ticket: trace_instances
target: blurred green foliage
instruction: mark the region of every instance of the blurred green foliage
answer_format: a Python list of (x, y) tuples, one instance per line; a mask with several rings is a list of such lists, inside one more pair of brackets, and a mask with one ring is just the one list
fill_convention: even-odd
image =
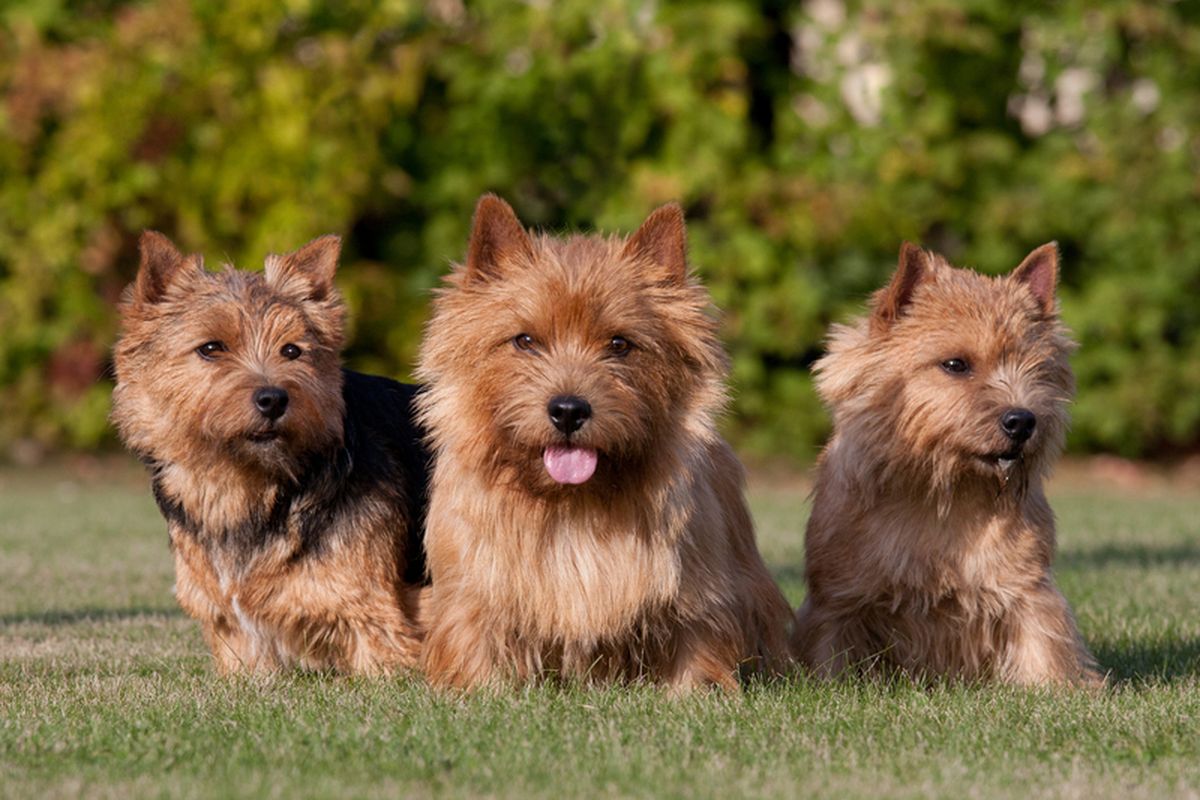
[(736, 392), (729, 430), (747, 450), (810, 457), (828, 428), (807, 373), (829, 323), (853, 314), (891, 271), (900, 240), (914, 240), (985, 272), (1007, 271), (1037, 244), (1056, 238), (1062, 247), (1064, 313), (1081, 341), (1072, 446), (1152, 457), (1196, 447), (1200, 433), (1200, 4), (1154, 0), (985, 0), (750, 2), (415, 0), (8, 0), (0, 18), (0, 445), (23, 441), (82, 447), (108, 444), (106, 362), (115, 331), (114, 303), (136, 267), (136, 236), (145, 226), (163, 230), (185, 248), (248, 267), (327, 231), (347, 236), (340, 281), (352, 309), (352, 365), (403, 377), (414, 360), (430, 286), (463, 251), (472, 205), (481, 191), (498, 191), (531, 226), (631, 230), (656, 204), (679, 198), (688, 210), (693, 260), (725, 314)]

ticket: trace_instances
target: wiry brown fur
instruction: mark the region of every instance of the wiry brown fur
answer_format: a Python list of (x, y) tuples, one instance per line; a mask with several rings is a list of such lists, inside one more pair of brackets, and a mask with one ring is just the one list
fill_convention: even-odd
[[(832, 330), (828, 354), (817, 364), (818, 389), (833, 415), (834, 435), (821, 456), (806, 544), (809, 597), (799, 612), (793, 642), (798, 657), (822, 676), (874, 665), (899, 669), (915, 677), (1005, 681), (1020, 684), (1095, 683), (1101, 680), (1050, 571), (1055, 548), (1054, 518), (1043, 491), (1043, 480), (1063, 444), (1074, 383), (1067, 359), (1072, 346), (1056, 312), (1057, 251), (1051, 244), (1034, 251), (1009, 277), (993, 278), (952, 267), (941, 258), (906, 244), (894, 280), (876, 295), (871, 316)], [(1037, 415), (1033, 436), (1011, 467), (996, 458), (1012, 446), (999, 425), (1002, 413), (1022, 407)], [(951, 358), (969, 363), (970, 373), (954, 374), (941, 365)]]
[[(681, 689), (704, 685), (735, 687), (739, 669), (776, 668), (785, 655), (790, 611), (757, 552), (737, 459), (715, 430), (715, 418), (723, 404), (726, 365), (705, 289), (686, 273), (684, 220), (677, 205), (661, 208), (628, 240), (598, 236), (528, 236), (504, 201), (485, 195), (478, 206), (466, 265), (457, 266), (436, 299), (422, 350), (420, 373), (429, 387), (420, 404), (436, 458), (426, 539), (433, 588), (423, 666), (435, 685), (461, 687), (533, 680), (550, 675), (598, 681), (650, 680)], [(583, 485), (559, 485), (547, 476), (542, 451), (563, 439), (547, 417), (547, 400), (562, 393), (590, 400), (595, 414), (570, 440), (600, 452), (596, 475)], [(605, 350), (613, 336), (626, 337), (634, 346), (624, 358)], [(535, 352), (521, 351), (512, 341), (523, 332), (536, 342)]]
[[(148, 231), (142, 238), (142, 265), (122, 304), (122, 334), (115, 353), (117, 379), (112, 417), (126, 443), (151, 469), (156, 497), (166, 518), (176, 566), (175, 594), (186, 612), (200, 621), (220, 670), (227, 672), (297, 666), (357, 673), (383, 672), (416, 664), (422, 631), (414, 621), (419, 590), (400, 577), (414, 555), (410, 541), (422, 476), (407, 467), (403, 440), (389, 453), (370, 428), (381, 414), (393, 428), (401, 421), (375, 409), (402, 408), (403, 388), (391, 381), (341, 371), (339, 356), (343, 335), (343, 305), (332, 283), (339, 247), (337, 237), (324, 237), (289, 255), (268, 257), (264, 275), (238, 271), (206, 272), (198, 256), (182, 256), (163, 235)], [(256, 389), (281, 386), (289, 395), (286, 411), (274, 424), (259, 413), (251, 399)], [(205, 342), (222, 342), (224, 349), (205, 360), (196, 349)], [(301, 356), (289, 360), (281, 351), (289, 343), (301, 348)], [(419, 440), (407, 444), (419, 453)]]

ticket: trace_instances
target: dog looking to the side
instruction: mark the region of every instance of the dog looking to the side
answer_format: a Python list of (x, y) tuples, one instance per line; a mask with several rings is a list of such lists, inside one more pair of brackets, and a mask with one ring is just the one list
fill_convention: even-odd
[(506, 202), (488, 194), (478, 202), (465, 264), (456, 267), (437, 297), (424, 340), (419, 373), (427, 385), (419, 404), (433, 443), (435, 461), (426, 539), (432, 588), (423, 666), (434, 685), (460, 687), (531, 681), (550, 676), (583, 681), (649, 681), (677, 690), (703, 686), (736, 687), (739, 671), (781, 668), (792, 613), (758, 553), (742, 489), (742, 467), (715, 427), (725, 396), (726, 361), (706, 290), (688, 273), (684, 219), (677, 204), (661, 207), (628, 239), (596, 235), (560, 237), (528, 234)]
[(1072, 346), (1055, 308), (1059, 256), (1053, 243), (1034, 250), (1011, 274), (997, 279), (952, 267), (941, 258), (906, 243), (892, 282), (874, 296), (872, 313), (852, 325), (833, 328), (828, 354), (816, 364), (818, 390), (833, 415), (834, 433), (821, 456), (806, 539), (808, 598), (799, 612), (793, 641), (796, 653), (809, 668), (824, 676), (871, 665), (898, 669), (914, 677), (1001, 681), (1022, 684), (1102, 683), (1050, 570), (1055, 548), (1054, 520), (1042, 483), (1062, 447), (1075, 383), (1067, 359)]
[(416, 620), (424, 568), (420, 536), (424, 512), (427, 456), (412, 418), (413, 387), (341, 369), (344, 311), (333, 281), (341, 246), (338, 237), (325, 236), (288, 255), (268, 257), (264, 273), (206, 271), (198, 255), (183, 256), (164, 235), (148, 231), (141, 237), (141, 269), (122, 300), (121, 336), (115, 352), (116, 384), (112, 417), (126, 444), (149, 468), (158, 505), (166, 519), (176, 567), (175, 595), (186, 613), (198, 619), (221, 672), (265, 671), (292, 666), (364, 674), (384, 673), (417, 665), (422, 632)]

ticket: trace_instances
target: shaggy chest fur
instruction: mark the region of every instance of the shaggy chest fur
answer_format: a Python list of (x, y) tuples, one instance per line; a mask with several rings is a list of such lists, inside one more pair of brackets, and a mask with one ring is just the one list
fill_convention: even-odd
[[(869, 505), (845, 504), (818, 497), (810, 539), (812, 581), (816, 591), (843, 605), (883, 608), (894, 614), (952, 613), (967, 617), (979, 614), (997, 614), (1041, 578), (1048, 565), (1046, 537), (1018, 511), (987, 500), (940, 514), (934, 505), (885, 499)], [(846, 497), (863, 495), (842, 491)]]
[(404, 521), (378, 508), (337, 518), (316, 550), (306, 540), (305, 524), (311, 513), (296, 509), (284, 516), (278, 530), (264, 531), (257, 545), (230, 542), (229, 533), (196, 529), (176, 521), (169, 525), (176, 564), (176, 596), (184, 610), (200, 621), (222, 671), (267, 670), (290, 667), (335, 670), (350, 673), (379, 673), (414, 664), (419, 654), (420, 631), (414, 621), (420, 589), (400, 584), (402, 551), (389, 536)]
[(333, 668), (325, 654), (318, 655), (311, 643), (328, 637), (328, 631), (314, 630), (315, 636), (307, 638), (300, 629), (321, 626), (304, 625), (302, 615), (262, 606), (259, 597), (265, 590), (273, 594), (298, 594), (292, 584), (298, 576), (289, 566), (290, 557), (300, 549), (298, 535), (277, 537), (247, 557), (220, 545), (218, 538), (172, 523), (170, 534), (176, 561), (175, 594), (182, 608), (192, 616), (213, 627), (218, 638), (238, 640), (236, 658), (247, 665), (302, 666), (313, 668)]
[(725, 446), (714, 446), (702, 464), (727, 467), (721, 472), (699, 473), (684, 467), (661, 482), (639, 486), (627, 496), (537, 498), (488, 483), (468, 469), (445, 463), (437, 468), (426, 539), (433, 589), (425, 663), (432, 680), (437, 684), (467, 686), (506, 680), (533, 680), (554, 675), (581, 680), (651, 680), (680, 688), (711, 684), (733, 687), (738, 669), (778, 668), (789, 609), (754, 549), (749, 517), (740, 501), (740, 472)]
[[(445, 539), (430, 543), (430, 565), (436, 575), (444, 561), (448, 580), (459, 574), (470, 592), (485, 601), (483, 608), (515, 637), (541, 642), (593, 644), (631, 634), (646, 615), (671, 605), (679, 596), (681, 563), (678, 543), (688, 518), (682, 510), (672, 515), (667, 508), (644, 507), (613, 510), (591, 505), (565, 509), (529, 500), (515, 500), (507, 491), (478, 485), (469, 474), (454, 480), (454, 497), (444, 504), (436, 498), (431, 509), (431, 526), (448, 533)], [(515, 512), (514, 505), (530, 504), (525, 514)]]
[(988, 496), (969, 498), (944, 515), (934, 505), (884, 497), (872, 503), (839, 502), (839, 498), (870, 496), (828, 484), (817, 497), (809, 533), (809, 574), (813, 606), (820, 609), (819, 614), (844, 619), (843, 644), (855, 658), (881, 659), (912, 672), (980, 679), (992, 675), (1013, 639), (1016, 622), (1026, 611), (1025, 600), (1047, 581), (1053, 529), (1036, 525), (1036, 520), (1049, 520), (1049, 510), (1039, 492), (1023, 500), (1027, 508)]
[[(389, 615), (401, 605), (396, 597), (398, 568), (396, 547), (385, 539), (374, 543), (352, 532), (400, 530), (405, 522), (380, 502), (358, 505), (352, 510), (322, 509), (281, 492), (268, 493), (259, 512), (233, 525), (215, 526), (199, 522), (180, 505), (172, 503), (167, 489), (159, 488), (156, 493), (167, 519), (177, 567), (176, 594), (181, 606), (191, 615), (212, 626), (214, 635), (234, 645), (234, 658), (249, 667), (300, 667), (318, 669), (351, 669), (350, 630), (381, 604)], [(325, 525), (319, 533), (308, 526), (316, 518)], [(218, 509), (208, 509), (208, 519), (216, 518)], [(354, 564), (354, 570), (346, 572), (347, 562)], [(373, 581), (357, 583), (371, 576)]]

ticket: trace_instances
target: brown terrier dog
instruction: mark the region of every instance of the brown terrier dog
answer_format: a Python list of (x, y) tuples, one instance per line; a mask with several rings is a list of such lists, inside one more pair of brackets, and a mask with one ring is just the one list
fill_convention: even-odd
[(1034, 250), (1010, 276), (995, 279), (952, 267), (942, 259), (905, 243), (897, 271), (889, 286), (876, 294), (870, 317), (833, 329), (828, 354), (817, 363), (818, 390), (833, 414), (834, 435), (821, 456), (806, 542), (809, 597), (799, 612), (793, 642), (801, 661), (824, 676), (879, 662), (918, 678), (991, 679), (1021, 684), (1100, 682), (1068, 607), (1050, 575), (1055, 545), (1054, 518), (1043, 491), (1043, 478), (1062, 448), (1074, 384), (1067, 358), (1072, 346), (1056, 312), (1057, 250), (1052, 243)]
[(413, 388), (340, 369), (344, 311), (333, 281), (340, 248), (338, 237), (325, 236), (286, 256), (269, 256), (264, 274), (205, 271), (199, 256), (183, 257), (163, 235), (149, 231), (142, 236), (140, 272), (122, 302), (122, 334), (117, 348), (113, 419), (126, 443), (149, 467), (158, 504), (166, 519), (176, 564), (175, 594), (184, 610), (199, 621), (222, 672), (297, 667), (375, 674), (417, 664), (422, 633), (415, 621), (417, 594), (424, 570), (421, 540), (427, 457), (410, 416)]
[(478, 203), (466, 263), (456, 268), (437, 298), (423, 346), (420, 371), (428, 390), (418, 401), (434, 447), (435, 461), (426, 542), (433, 586), (424, 667), (434, 685), (461, 687), (532, 680), (549, 675), (595, 681), (653, 681), (678, 689), (707, 685), (736, 688), (739, 669), (776, 668), (784, 656), (791, 610), (760, 559), (742, 492), (742, 468), (714, 426), (723, 402), (726, 364), (706, 290), (687, 273), (684, 219), (677, 204), (658, 209), (628, 241), (598, 236), (530, 236), (504, 201), (489, 195)]

